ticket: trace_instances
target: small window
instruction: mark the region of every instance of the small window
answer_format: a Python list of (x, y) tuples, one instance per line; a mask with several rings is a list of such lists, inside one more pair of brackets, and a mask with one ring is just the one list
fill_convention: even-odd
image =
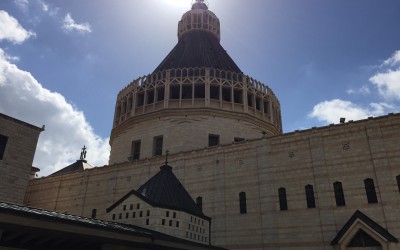
[(180, 86), (178, 85), (171, 85), (170, 88), (170, 99), (179, 99), (180, 95)]
[(200, 196), (196, 198), (196, 202), (198, 207), (200, 210), (201, 212), (202, 210), (203, 205), (202, 196), (201, 198)]
[(399, 174), (396, 178), (397, 182), (397, 185), (400, 193), (400, 176)]
[(264, 112), (265, 114), (269, 114), (270, 113), (269, 102), (270, 101), (265, 101), (264, 104)]
[(338, 206), (345, 206), (345, 200), (344, 193), (343, 189), (342, 184), (341, 182), (336, 182), (334, 183), (333, 183), (335, 198), (337, 207)]
[(232, 99), (231, 94), (232, 94), (231, 92), (231, 88), (227, 87), (222, 87), (222, 100), (226, 102), (231, 102)]
[(137, 204), (137, 209), (140, 209), (140, 203)]
[(163, 141), (163, 136), (156, 136), (158, 137), (154, 137), (153, 142), (153, 154), (154, 156), (161, 155), (162, 155)]
[(306, 185), (305, 188), (306, 197), (307, 205), (308, 208), (314, 208), (316, 207), (314, 193), (313, 186), (311, 185)]
[(126, 218), (129, 218), (129, 213), (126, 213)]
[(116, 219), (116, 215), (114, 213), (112, 216), (112, 220), (115, 220)]
[(220, 87), (216, 85), (211, 85), (210, 88), (210, 99), (219, 100), (220, 98)]
[(376, 192), (373, 179), (372, 179), (369, 178), (364, 180), (365, 188), (366, 193), (368, 202), (369, 204), (378, 203)]
[(246, 214), (247, 212), (246, 195), (246, 193), (244, 192), (240, 192), (239, 195), (239, 200), (240, 210), (240, 214)]
[(3, 160), (5, 150), (8, 139), (9, 138), (3, 135), (0, 135), (0, 160)]
[(242, 104), (243, 102), (243, 91), (240, 89), (234, 89), (234, 102), (237, 103)]
[(172, 226), (172, 220), (169, 220), (169, 226)]
[(148, 218), (150, 215), (150, 210), (147, 210), (147, 214), (146, 214)]
[(122, 219), (122, 213), (119, 213), (119, 219)]
[(173, 212), (173, 218), (176, 218), (176, 212)]
[(137, 217), (136, 216), (136, 212), (133, 212), (132, 215), (133, 218)]
[(126, 211), (126, 205), (123, 205), (123, 211)]
[(207, 146), (212, 147), (210, 146), (215, 146), (219, 145), (220, 141), (219, 143), (219, 135), (211, 134), (209, 134), (209, 145)]
[(165, 225), (165, 219), (162, 219), (162, 225)]
[(149, 225), (149, 219), (146, 219), (146, 225)]
[(150, 90), (148, 90), (147, 93), (147, 104), (153, 104), (154, 102), (154, 89)]
[(156, 89), (157, 97), (157, 102), (164, 101), (164, 97), (165, 93), (164, 95), (165, 88), (163, 87), (159, 87)]
[(192, 99), (192, 85), (190, 84), (183, 84), (182, 87), (182, 94), (181, 98), (184, 99)]
[(137, 94), (137, 98), (136, 102), (137, 100), (137, 105), (135, 106), (140, 107), (144, 105), (144, 93), (142, 92)]
[(130, 210), (133, 210), (133, 204), (130, 204)]
[(254, 95), (253, 94), (249, 94), (247, 95), (248, 105), (249, 107), (253, 107), (255, 105), (253, 104), (254, 102), (253, 98), (254, 100)]
[(282, 187), (278, 189), (279, 199), (280, 206), (280, 210), (283, 211), (288, 210), (287, 199), (286, 193), (286, 189), (283, 187)]
[(256, 97), (256, 108), (257, 110), (261, 110), (261, 99), (258, 97)]
[(166, 211), (166, 217), (169, 217), (169, 211)]
[(198, 99), (204, 99), (205, 97), (205, 85), (203, 84), (196, 84), (195, 87), (195, 98)]
[(179, 227), (179, 221), (176, 221), (176, 227)]
[(91, 218), (95, 219), (97, 214), (97, 209), (92, 209), (92, 211)]

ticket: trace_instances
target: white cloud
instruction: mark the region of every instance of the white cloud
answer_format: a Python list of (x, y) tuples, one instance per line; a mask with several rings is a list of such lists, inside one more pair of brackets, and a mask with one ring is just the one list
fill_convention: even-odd
[(83, 34), (87, 33), (91, 33), (92, 31), (89, 23), (85, 23), (79, 24), (74, 21), (69, 12), (67, 14), (64, 19), (63, 24), (63, 29), (67, 31), (78, 31), (78, 32)]
[(41, 5), (42, 9), (44, 12), (48, 12), (49, 10), (49, 6), (43, 1), (39, 0), (39, 4)]
[(320, 103), (314, 106), (313, 111), (309, 115), (310, 118), (315, 118), (322, 122), (331, 123), (338, 123), (342, 117), (348, 120), (355, 120), (366, 119), (366, 117), (383, 115), (395, 109), (392, 105), (385, 103), (371, 103), (368, 108), (364, 108), (351, 102), (338, 99), (333, 99), (335, 100), (325, 101)]
[(0, 112), (33, 124), (39, 126), (46, 124), (46, 130), (41, 133), (34, 161), (34, 165), (42, 169), (40, 175), (47, 175), (72, 163), (79, 158), (81, 149), (85, 144), (88, 149), (87, 159), (90, 164), (100, 166), (107, 164), (109, 156), (109, 151), (108, 138), (102, 138), (96, 135), (90, 125), (86, 120), (84, 114), (69, 104), (61, 94), (52, 92), (45, 88), (28, 72), (19, 69), (18, 67), (7, 60), (4, 52), (0, 48)]
[(3, 40), (7, 40), (12, 42), (16, 44), (19, 44), (23, 42), (32, 36), (36, 36), (35, 32), (28, 31), (23, 28), (14, 17), (10, 16), (6, 11), (0, 10), (0, 41)]
[(383, 69), (383, 72), (379, 72), (377, 73), (369, 79), (372, 84), (376, 86), (378, 90), (380, 95), (386, 99), (393, 100), (400, 100), (400, 51), (396, 51), (390, 58), (384, 61), (380, 68)]
[(358, 89), (350, 89), (346, 91), (348, 93), (346, 94), (355, 95), (359, 94), (363, 95), (367, 95), (371, 92), (368, 86), (365, 85), (360, 88)]

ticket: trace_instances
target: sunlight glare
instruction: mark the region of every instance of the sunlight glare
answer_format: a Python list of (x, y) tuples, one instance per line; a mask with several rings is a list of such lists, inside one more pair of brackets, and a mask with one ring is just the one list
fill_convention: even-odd
[(166, 3), (171, 6), (176, 7), (190, 7), (192, 2), (191, 0), (162, 0)]

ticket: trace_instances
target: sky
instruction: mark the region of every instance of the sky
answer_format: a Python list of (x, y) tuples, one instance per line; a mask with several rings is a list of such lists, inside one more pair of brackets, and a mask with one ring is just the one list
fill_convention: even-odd
[[(0, 112), (40, 127), (45, 124), (45, 131), (41, 133), (33, 165), (41, 169), (40, 175), (47, 175), (72, 163), (79, 158), (83, 144), (88, 148), (87, 161), (94, 166), (102, 166), (108, 163), (110, 148), (108, 142), (112, 126), (116, 97), (119, 91), (135, 79), (152, 72), (177, 43), (177, 24), (181, 17), (192, 6), (189, 0), (0, 0)], [(340, 0), (332, 1), (310, 0), (209, 0), (209, 8), (219, 17), (221, 24), (221, 44), (244, 73), (268, 85), (280, 100), (284, 133), (339, 122), (340, 117), (345, 117), (348, 121), (400, 112), (400, 0)]]

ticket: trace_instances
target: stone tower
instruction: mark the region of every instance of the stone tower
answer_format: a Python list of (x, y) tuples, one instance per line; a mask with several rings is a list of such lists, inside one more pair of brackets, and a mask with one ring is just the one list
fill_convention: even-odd
[(118, 163), (162, 155), (167, 149), (172, 153), (176, 153), (245, 140), (259, 138), (266, 135), (277, 135), (282, 133), (280, 103), (270, 88), (262, 83), (244, 74), (220, 44), (221, 35), (219, 18), (213, 13), (203, 1), (197, 0), (189, 11), (184, 14), (178, 24), (178, 43), (155, 70), (150, 74), (135, 80), (119, 92), (116, 103), (113, 127), (110, 139), (111, 150), (110, 164)]

